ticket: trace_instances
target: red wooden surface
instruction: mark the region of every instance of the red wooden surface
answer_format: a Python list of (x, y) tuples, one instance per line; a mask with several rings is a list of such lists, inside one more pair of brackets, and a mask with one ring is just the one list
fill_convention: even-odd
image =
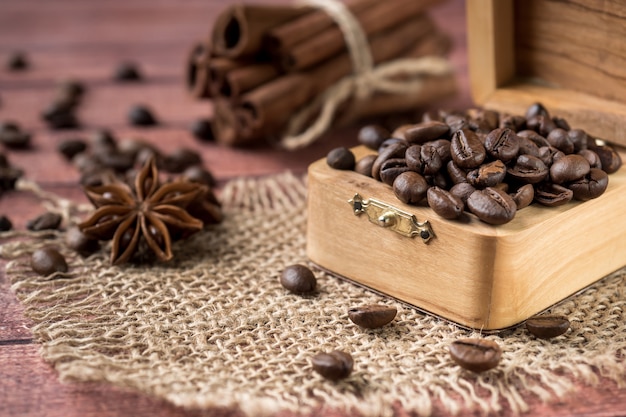
[[(70, 137), (86, 137), (97, 128), (108, 127), (120, 138), (139, 137), (156, 144), (166, 152), (182, 145), (199, 150), (205, 162), (221, 183), (236, 176), (247, 175), (257, 176), (288, 170), (303, 174), (309, 163), (324, 156), (334, 146), (356, 144), (356, 127), (344, 128), (327, 135), (310, 148), (292, 153), (266, 147), (235, 149), (199, 142), (191, 137), (186, 127), (197, 117), (211, 115), (210, 104), (189, 98), (183, 87), (185, 56), (195, 40), (205, 36), (215, 15), (229, 1), (225, 0), (129, 0), (119, 1), (81, 0), (0, 0), (0, 62), (15, 50), (24, 50), (31, 59), (32, 68), (22, 73), (11, 73), (0, 68), (0, 121), (16, 120), (33, 133), (33, 149), (29, 151), (7, 151), (11, 162), (25, 169), (27, 178), (37, 181), (47, 189), (76, 200), (84, 199), (76, 183), (79, 174), (55, 152), (57, 142)], [(216, 409), (201, 411), (182, 410), (154, 398), (95, 383), (61, 383), (50, 366), (40, 359), (21, 306), (10, 291), (5, 277), (0, 275), (0, 416), (198, 416), (205, 415), (238, 416), (237, 410)], [(561, 402), (545, 405), (530, 397), (530, 416), (601, 416), (626, 415), (626, 392), (610, 382), (602, 381), (597, 387), (584, 387)], [(78, 114), (85, 128), (75, 131), (52, 132), (40, 121), (39, 114), (53, 96), (57, 81), (72, 78), (83, 81), (89, 90)], [(462, 0), (452, 0), (435, 10), (435, 19), (455, 40), (455, 48), (451, 58), (458, 71), (461, 91), (458, 97), (436, 106), (463, 108), (470, 104), (466, 63), (464, 5)], [(29, 193), (11, 192), (0, 196), (0, 213), (9, 215), (18, 229), (23, 228), (26, 221), (44, 210)], [(156, 128), (132, 128), (126, 123), (126, 111), (135, 103), (149, 103), (162, 123)], [(119, 85), (111, 81), (111, 75), (118, 62), (129, 59), (137, 62), (147, 78), (140, 84)], [(313, 414), (328, 416), (346, 415), (332, 410), (324, 410)], [(447, 416), (442, 405), (435, 403), (434, 415)], [(394, 409), (398, 416), (407, 415), (400, 409)], [(510, 409), (502, 413), (510, 416)]]

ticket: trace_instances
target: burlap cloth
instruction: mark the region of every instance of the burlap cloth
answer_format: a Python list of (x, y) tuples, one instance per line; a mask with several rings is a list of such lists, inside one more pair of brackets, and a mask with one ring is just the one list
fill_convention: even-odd
[[(308, 262), (305, 254), (306, 184), (302, 179), (286, 174), (264, 179), (238, 180), (227, 184), (222, 195), (226, 214), (225, 223), (208, 229), (175, 247), (175, 261), (165, 265), (111, 267), (106, 250), (83, 260), (64, 247), (61, 239), (33, 239), (3, 244), (2, 256), (15, 259), (7, 264), (7, 275), (34, 325), (32, 331), (44, 358), (55, 366), (62, 380), (105, 381), (154, 395), (185, 407), (238, 406), (251, 417), (287, 409), (305, 412), (323, 407), (337, 407), (369, 415), (393, 415), (392, 403), (423, 416), (430, 415), (435, 398), (454, 414), (468, 408), (496, 412), (504, 407), (523, 413), (531, 395), (546, 401), (561, 398), (575, 386), (574, 381), (593, 385), (602, 375), (626, 387), (626, 300), (624, 296), (626, 269), (622, 269), (551, 309), (570, 318), (573, 328), (565, 335), (552, 340), (538, 340), (519, 328), (486, 337), (497, 341), (503, 347), (503, 358), (497, 369), (478, 375), (460, 369), (449, 358), (448, 346), (454, 339), (478, 335), (317, 270), (319, 293), (305, 297), (288, 293), (279, 283), (279, 275), (286, 265)], [(356, 369), (348, 379), (337, 383), (326, 381), (312, 371), (310, 356), (333, 349), (342, 349), (353, 354)], [(50, 278), (37, 277), (29, 268), (27, 255), (40, 246), (54, 244), (61, 248), (70, 261), (70, 273)], [(347, 320), (349, 306), (378, 302), (398, 307), (399, 313), (393, 324), (377, 330), (363, 330)]]

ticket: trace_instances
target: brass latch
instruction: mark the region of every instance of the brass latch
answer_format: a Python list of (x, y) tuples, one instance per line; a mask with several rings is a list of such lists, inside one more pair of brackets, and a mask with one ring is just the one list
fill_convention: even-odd
[(358, 216), (362, 213), (366, 214), (371, 222), (407, 237), (413, 237), (419, 235), (425, 244), (435, 236), (428, 220), (420, 223), (414, 215), (400, 210), (387, 204), (372, 198), (364, 200), (360, 194), (356, 193), (353, 198), (348, 201), (352, 206), (354, 214)]

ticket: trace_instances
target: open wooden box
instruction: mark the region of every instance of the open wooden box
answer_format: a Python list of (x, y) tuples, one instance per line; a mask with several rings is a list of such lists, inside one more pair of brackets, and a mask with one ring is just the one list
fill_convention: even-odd
[[(324, 269), (467, 327), (494, 330), (510, 327), (562, 300), (626, 264), (626, 166), (609, 176), (609, 188), (601, 197), (583, 203), (574, 201), (556, 209), (533, 205), (520, 211), (511, 223), (492, 227), (469, 215), (467, 222), (451, 221), (440, 218), (429, 207), (405, 205), (396, 198), (389, 186), (354, 172), (333, 170), (321, 159), (309, 167), (307, 253), (310, 259)], [(471, 81), (475, 100), (488, 108), (524, 115), (527, 106), (536, 101), (544, 102), (551, 114), (567, 118), (573, 127), (580, 127), (592, 134), (620, 144), (626, 144), (623, 124), (626, 118), (626, 95), (620, 95), (620, 75), (606, 76), (606, 59), (581, 51), (572, 41), (592, 34), (607, 42), (597, 41), (604, 50), (619, 43), (626, 24), (617, 33), (611, 32), (619, 19), (606, 7), (587, 16), (589, 5), (581, 6), (569, 1), (557, 2), (542, 0), (467, 0)], [(579, 53), (593, 62), (574, 60), (570, 72), (558, 67), (572, 58), (566, 52), (559, 54), (560, 47)], [(424, 221), (428, 221), (433, 235), (426, 243), (419, 235)], [(407, 236), (397, 232), (392, 224), (412, 227), (416, 231)], [(354, 151), (358, 159), (370, 151), (359, 146)], [(579, 88), (579, 77), (595, 79)], [(609, 24), (597, 26), (603, 12)], [(362, 214), (363, 203), (375, 210)], [(580, 25), (564, 26), (576, 18)], [(383, 222), (381, 217), (392, 217), (395, 222)], [(588, 29), (587, 35), (579, 33), (581, 25)], [(617, 53), (626, 54), (626, 42)], [(556, 56), (554, 63), (544, 64), (551, 56)], [(601, 90), (597, 83), (610, 83)]]

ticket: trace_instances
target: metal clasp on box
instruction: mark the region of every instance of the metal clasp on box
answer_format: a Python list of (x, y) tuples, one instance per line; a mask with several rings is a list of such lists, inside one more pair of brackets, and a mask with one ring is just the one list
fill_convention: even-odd
[(354, 214), (358, 216), (363, 213), (367, 215), (370, 221), (382, 227), (387, 228), (404, 236), (409, 237), (420, 236), (424, 243), (426, 243), (435, 236), (428, 220), (420, 223), (414, 215), (398, 209), (385, 203), (372, 198), (365, 200), (360, 194), (356, 193), (353, 198), (348, 201), (352, 206)]

